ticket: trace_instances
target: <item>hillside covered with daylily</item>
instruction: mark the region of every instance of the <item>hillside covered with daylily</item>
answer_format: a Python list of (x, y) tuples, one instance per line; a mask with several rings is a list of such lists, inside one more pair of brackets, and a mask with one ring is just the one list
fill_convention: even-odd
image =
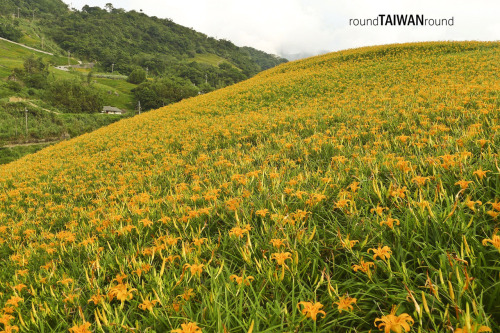
[(298, 332), (492, 332), (500, 330), (500, 169), (498, 164), (500, 141), (500, 42), (435, 42), (378, 46), (343, 51), (280, 65), (241, 83), (137, 116), (58, 144), (0, 168), (0, 329), (4, 332)]

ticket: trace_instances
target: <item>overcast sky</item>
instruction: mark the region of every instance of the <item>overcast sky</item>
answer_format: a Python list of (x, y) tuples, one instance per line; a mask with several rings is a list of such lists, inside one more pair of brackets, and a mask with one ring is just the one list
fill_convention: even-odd
[[(106, 3), (112, 3), (115, 8), (141, 10), (148, 15), (171, 19), (177, 23), (219, 39), (227, 39), (239, 46), (250, 46), (267, 52), (281, 55), (300, 54), (305, 56), (363, 46), (416, 41), (457, 40), (500, 40), (500, 0), (481, 0), (477, 1), (463, 0), (339, 0), (255, 0), (251, 1), (231, 0), (62, 0), (79, 10), (86, 4), (103, 8)], [(349, 19), (362, 19), (375, 18), (380, 14), (421, 14), (430, 19), (454, 18), (452, 26), (431, 27), (395, 26), (357, 26), (349, 25)]]

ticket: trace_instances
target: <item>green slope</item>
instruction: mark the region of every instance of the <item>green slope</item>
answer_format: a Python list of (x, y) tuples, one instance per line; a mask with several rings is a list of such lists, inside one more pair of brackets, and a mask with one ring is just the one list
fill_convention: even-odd
[[(102, 114), (85, 115), (64, 114), (65, 110), (50, 106), (42, 96), (33, 95), (26, 87), (18, 91), (10, 89), (10, 82), (6, 80), (12, 73), (13, 68), (22, 68), (25, 60), (30, 56), (41, 57), (46, 62), (52, 65), (49, 70), (49, 80), (52, 81), (65, 79), (76, 80), (84, 79), (87, 74), (74, 71), (67, 72), (56, 69), (52, 66), (68, 64), (68, 57), (44, 54), (0, 39), (0, 165), (1, 164), (10, 162), (20, 157), (38, 150), (45, 146), (37, 144), (30, 146), (18, 146), (6, 148), (1, 148), (2, 145), (11, 144), (59, 140), (66, 137), (72, 137), (95, 130), (100, 127), (111, 123), (122, 118), (121, 116), (101, 115)], [(136, 85), (130, 84), (123, 80), (115, 80), (99, 78), (94, 78), (96, 89), (102, 90), (106, 105), (112, 105), (127, 110), (132, 110), (134, 106), (131, 91)], [(29, 131), (26, 137), (24, 108), (29, 110), (28, 125)], [(77, 64), (77, 60), (71, 57), (70, 64)]]

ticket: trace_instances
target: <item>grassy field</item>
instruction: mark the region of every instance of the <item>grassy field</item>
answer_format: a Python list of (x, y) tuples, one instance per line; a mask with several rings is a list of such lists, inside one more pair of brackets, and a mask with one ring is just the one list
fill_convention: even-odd
[[(31, 50), (15, 44), (2, 40), (0, 40), (0, 58), (1, 62), (0, 71), (0, 78), (3, 79), (9, 76), (14, 68), (22, 68), (24, 60), (32, 54), (38, 57), (42, 57), (46, 61), (53, 64), (58, 65), (63, 65), (68, 63), (67, 57), (53, 56)], [(72, 62), (76, 63), (76, 59)]]
[[(24, 60), (31, 55), (40, 56), (47, 62), (53, 65), (65, 65), (69, 62), (66, 57), (43, 54), (0, 39), (0, 146), (4, 144), (35, 141), (46, 139), (56, 139), (66, 135), (75, 136), (92, 131), (102, 126), (107, 125), (124, 117), (96, 114), (79, 114), (57, 115), (66, 111), (55, 108), (29, 94), (27, 87), (17, 93), (9, 89), (5, 82), (14, 68), (22, 68)], [(116, 80), (101, 78), (92, 78), (98, 84), (94, 86), (102, 91), (106, 105), (111, 105), (129, 111), (129, 116), (135, 107), (131, 90), (136, 86), (123, 80)], [(29, 148), (19, 147), (0, 150), (0, 164), (12, 161), (14, 157), (19, 157), (38, 150), (39, 145)], [(55, 80), (68, 79), (73, 80), (86, 79), (87, 72), (81, 73), (77, 71), (61, 71), (51, 66), (49, 80)], [(29, 109), (29, 132), (27, 137), (25, 134), (24, 111), (25, 106)], [(78, 60), (71, 58), (70, 62), (75, 65)], [(43, 111), (47, 108), (55, 113)], [(34, 42), (27, 44), (35, 47)], [(12, 97), (16, 97), (16, 101), (12, 101)], [(17, 102), (18, 99), (22, 99), (21, 103)], [(26, 35), (22, 42), (26, 42)]]
[(134, 103), (134, 99), (131, 90), (137, 86), (130, 83), (125, 80), (120, 80), (104, 78), (93, 78), (94, 81), (98, 83), (97, 87), (103, 90), (106, 99), (107, 105), (111, 105), (117, 107), (121, 109), (130, 110), (135, 110), (136, 107)]
[[(225, 59), (217, 55), (213, 54), (196, 54), (194, 58), (192, 58), (193, 61), (210, 65), (214, 66), (218, 66), (222, 63), (228, 63), (234, 67), (237, 68), (237, 67), (230, 63)], [(190, 60), (192, 59), (187, 59)]]
[(0, 168), (0, 314), (5, 331), (17, 329), (21, 332), (373, 332), (498, 332), (500, 328), (500, 169), (498, 163), (500, 136), (499, 85), (500, 43), (442, 42), (390, 45), (348, 50), (288, 63), (259, 74), (250, 80), (125, 120), (44, 149)]
[[(124, 117), (120, 115), (94, 114), (67, 114), (52, 112), (45, 108), (50, 106), (44, 105), (44, 101), (36, 100), (30, 100), (29, 102), (23, 101), (10, 103), (1, 111), (2, 117), (0, 124), (0, 145), (15, 143), (36, 142), (47, 140), (57, 140), (69, 137), (74, 137), (82, 134), (87, 133), (117, 121)], [(28, 153), (32, 150), (26, 149), (15, 149), (16, 153), (12, 154), (10, 150), (0, 150), (0, 161), (11, 161), (11, 156), (19, 156), (23, 152)], [(26, 136), (26, 121), (25, 108), (28, 109), (28, 133)]]
[[(47, 62), (54, 65), (68, 65), (67, 57), (56, 56), (52, 56), (41, 53), (4, 41), (0, 40), (0, 79), (5, 80), (12, 72), (13, 68), (22, 68), (24, 60), (32, 54), (37, 57), (40, 56)], [(102, 78), (94, 78), (93, 80), (99, 83), (99, 88), (105, 91), (112, 91), (114, 96), (104, 96), (108, 104), (118, 103), (117, 107), (129, 110), (133, 110), (131, 89), (136, 86), (123, 80), (117, 80)], [(63, 79), (73, 79), (82, 76), (86, 78), (87, 72), (70, 71), (70, 72), (63, 71), (50, 67), (50, 73), (53, 75), (52, 80)], [(118, 99), (115, 98), (114, 92), (119, 93), (122, 98)], [(71, 58), (71, 63), (76, 64), (78, 60)]]
[[(66, 55), (65, 52), (52, 41), (46, 38), (43, 38), (43, 34), (40, 28), (39, 21), (38, 19), (35, 19), (34, 24), (31, 19), (27, 19), (21, 18), (14, 21), (9, 18), (4, 17), (0, 17), (0, 24), (10, 24), (15, 22), (18, 28), (23, 32), (23, 36), (21, 38), (19, 42), (30, 47), (34, 48), (48, 52), (58, 55)], [(65, 63), (61, 61), (61, 65), (67, 64), (67, 57)], [(74, 63), (77, 63), (76, 60), (72, 59)], [(42, 38), (44, 43), (42, 45)]]
[(26, 146), (4, 147), (0, 147), (0, 165), (9, 163), (14, 161), (26, 155), (34, 153), (38, 151), (51, 145), (53, 143), (46, 143), (44, 144), (39, 144)]

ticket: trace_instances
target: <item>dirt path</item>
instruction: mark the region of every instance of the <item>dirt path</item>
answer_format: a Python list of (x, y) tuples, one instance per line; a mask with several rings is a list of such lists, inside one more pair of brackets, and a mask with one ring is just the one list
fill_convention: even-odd
[(54, 111), (47, 109), (46, 109), (35, 104), (29, 101), (27, 101), (28, 104), (34, 107), (39, 108), (44, 111), (51, 113), (57, 114), (61, 114), (62, 113)]
[(39, 50), (35, 48), (30, 47), (23, 44), (18, 43), (4, 38), (0, 37), (0, 40), (3, 40), (20, 46), (34, 51), (50, 55), (55, 55), (52, 53), (40, 50)]
[(59, 140), (46, 141), (42, 142), (24, 143), (14, 144), (10, 144), (0, 147), (1, 148), (11, 148), (21, 146), (25, 146), (40, 145), (52, 143), (56, 143), (61, 141), (63, 140), (57, 139)]
[(59, 112), (50, 110), (39, 106), (30, 101), (23, 98), (17, 97), (10, 97), (9, 100), (9, 102), (25, 102), (30, 105), (32, 106), (40, 109), (47, 112), (57, 114), (62, 114)]

